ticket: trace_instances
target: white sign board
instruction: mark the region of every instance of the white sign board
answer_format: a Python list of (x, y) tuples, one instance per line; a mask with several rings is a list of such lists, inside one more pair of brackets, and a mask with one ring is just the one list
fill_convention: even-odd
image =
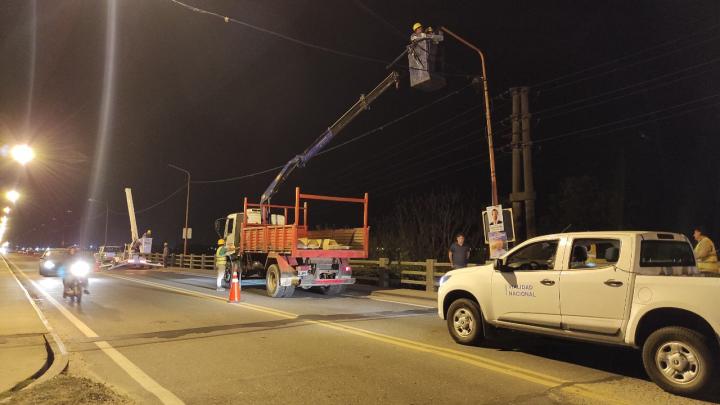
[(192, 239), (192, 228), (183, 228), (182, 237), (182, 239)]
[(140, 239), (140, 245), (139, 250), (140, 248), (140, 253), (145, 254), (150, 254), (152, 251), (152, 238), (144, 237)]
[(492, 231), (488, 233), (489, 247), (490, 258), (495, 259), (500, 257), (506, 253), (508, 249), (508, 245), (507, 236), (505, 232), (492, 232)]
[(487, 214), (489, 231), (492, 232), (502, 232), (505, 230), (503, 218), (503, 211), (501, 205), (496, 205), (494, 206), (488, 206), (486, 209)]

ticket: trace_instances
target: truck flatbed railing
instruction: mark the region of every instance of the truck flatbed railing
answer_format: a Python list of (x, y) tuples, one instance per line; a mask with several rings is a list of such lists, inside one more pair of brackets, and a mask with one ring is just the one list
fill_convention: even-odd
[[(368, 193), (362, 198), (339, 197), (309, 194), (301, 194), (299, 186), (296, 190), (295, 206), (248, 203), (246, 197), (244, 201), (244, 213), (240, 241), (241, 250), (246, 252), (271, 253), (289, 255), (295, 257), (325, 257), (348, 258), (364, 258), (368, 256), (369, 246), (368, 205)], [(362, 227), (338, 229), (323, 229), (311, 230), (308, 225), (308, 200), (313, 200), (344, 203), (362, 204), (363, 210)], [(283, 212), (283, 220), (288, 221), (288, 214), (292, 213), (293, 224), (274, 224), (271, 216), (273, 211)], [(253, 223), (249, 222), (248, 210), (260, 208), (261, 216), (259, 223)]]

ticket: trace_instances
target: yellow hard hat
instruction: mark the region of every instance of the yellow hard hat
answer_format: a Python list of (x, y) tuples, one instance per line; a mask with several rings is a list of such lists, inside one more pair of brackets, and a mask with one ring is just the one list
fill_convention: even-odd
[(419, 22), (415, 22), (417, 23), (413, 24), (412, 29), (414, 31), (419, 28), (422, 28), (422, 24)]
[(223, 239), (219, 239), (217, 242), (218, 245), (223, 245), (225, 244), (225, 240)]

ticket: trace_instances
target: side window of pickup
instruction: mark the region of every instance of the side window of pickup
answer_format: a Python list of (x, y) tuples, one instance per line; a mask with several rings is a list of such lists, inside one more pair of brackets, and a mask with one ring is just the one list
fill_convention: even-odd
[(524, 247), (510, 255), (506, 260), (506, 266), (513, 270), (550, 270), (554, 269), (555, 260), (558, 244), (558, 240), (548, 240), (534, 243)]
[(619, 240), (615, 239), (575, 239), (573, 242), (569, 266), (569, 269), (593, 269), (611, 266), (616, 264), (619, 258), (621, 244)]

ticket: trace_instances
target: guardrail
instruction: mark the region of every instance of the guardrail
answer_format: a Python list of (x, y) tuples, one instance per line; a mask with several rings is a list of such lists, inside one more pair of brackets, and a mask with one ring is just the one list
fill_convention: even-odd
[[(412, 286), (416, 288), (422, 286), (429, 292), (436, 291), (439, 278), (451, 269), (451, 264), (446, 262), (439, 262), (434, 259), (427, 259), (423, 261), (392, 261), (386, 257), (375, 260), (359, 259), (351, 259), (350, 263), (353, 269), (353, 274), (356, 279), (367, 284), (377, 285), (381, 287), (407, 287)], [(215, 269), (215, 255), (192, 255), (170, 254), (167, 265), (173, 267), (192, 269)], [(162, 263), (162, 253), (152, 253), (147, 256), (152, 261)], [(476, 265), (471, 263), (467, 266)]]

